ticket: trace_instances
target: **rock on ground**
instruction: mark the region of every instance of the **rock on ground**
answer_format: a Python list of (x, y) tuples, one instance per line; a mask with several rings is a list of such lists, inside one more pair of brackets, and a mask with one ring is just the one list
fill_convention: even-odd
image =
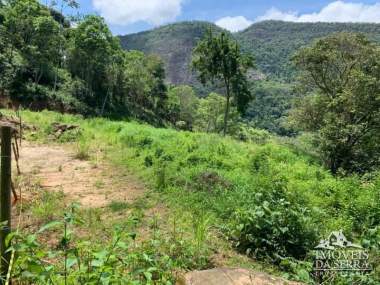
[(303, 285), (300, 283), (288, 281), (283, 279), (271, 276), (267, 274), (253, 271), (245, 269), (229, 268), (218, 268), (204, 271), (196, 271), (190, 272), (183, 276), (177, 281), (177, 285)]

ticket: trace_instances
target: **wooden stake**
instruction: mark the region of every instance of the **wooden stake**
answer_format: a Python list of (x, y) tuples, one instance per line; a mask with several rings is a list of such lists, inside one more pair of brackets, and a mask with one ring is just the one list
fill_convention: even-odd
[(11, 161), (12, 149), (11, 145), (12, 135), (12, 131), (10, 127), (1, 127), (1, 166), (0, 189), (0, 224), (1, 222), (0, 240), (1, 266), (0, 268), (1, 280), (0, 284), (4, 284), (7, 275), (11, 254), (10, 256), (10, 252), (6, 252), (9, 245), (6, 245), (6, 236), (10, 233), (11, 229)]
[(15, 158), (17, 170), (18, 175), (22, 174), (21, 173), (19, 165), (19, 158), (18, 153), (17, 151), (14, 143), (12, 143), (12, 147)]
[(14, 199), (12, 204), (15, 205), (17, 202), (19, 198), (18, 199), (18, 194), (17, 194), (15, 186), (13, 182), (13, 180), (11, 183), (11, 187), (12, 193), (14, 197), (13, 197)]
[(17, 154), (17, 159), (19, 160), (20, 155), (19, 152), (19, 148), (18, 143), (17, 136), (15, 133), (14, 138), (15, 143)]
[(19, 112), (19, 117), (20, 131), (19, 129), (20, 134), (19, 132), (20, 138), (19, 139), (20, 143), (20, 147), (21, 147), (22, 141), (22, 120), (21, 115)]

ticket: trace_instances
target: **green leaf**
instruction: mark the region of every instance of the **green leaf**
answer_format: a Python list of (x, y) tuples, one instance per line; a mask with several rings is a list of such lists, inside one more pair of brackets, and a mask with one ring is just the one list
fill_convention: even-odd
[(66, 261), (66, 266), (68, 269), (75, 265), (76, 263), (77, 265), (77, 259), (75, 258), (68, 258)]
[(63, 223), (58, 221), (55, 221), (51, 222), (41, 227), (37, 233), (39, 234), (44, 232), (45, 231), (53, 228), (59, 226), (63, 225)]

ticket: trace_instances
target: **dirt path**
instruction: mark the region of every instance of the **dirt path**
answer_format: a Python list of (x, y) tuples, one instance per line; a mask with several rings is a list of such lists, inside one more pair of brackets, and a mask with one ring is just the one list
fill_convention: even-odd
[(84, 207), (95, 208), (104, 207), (114, 201), (121, 202), (130, 202), (140, 197), (144, 194), (144, 186), (132, 176), (126, 173), (102, 162), (96, 165), (93, 162), (76, 159), (75, 155), (69, 147), (60, 145), (37, 145), (24, 142), (21, 149), (20, 158), (20, 166), (22, 174), (29, 176), (44, 189), (52, 191), (63, 191), (67, 203), (78, 202)]

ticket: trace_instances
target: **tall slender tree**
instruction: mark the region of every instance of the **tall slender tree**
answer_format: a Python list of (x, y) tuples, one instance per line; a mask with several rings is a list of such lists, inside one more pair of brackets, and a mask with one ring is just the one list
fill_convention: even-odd
[(226, 102), (224, 120), (223, 134), (226, 135), (228, 130), (228, 119), (232, 97), (240, 113), (244, 113), (248, 103), (252, 97), (248, 87), (247, 73), (250, 68), (254, 68), (254, 60), (252, 56), (247, 54), (242, 53), (238, 43), (230, 38), (227, 33), (223, 32), (215, 37), (210, 29), (204, 39), (198, 43), (197, 47), (193, 50), (193, 67), (198, 71), (199, 79), (204, 85), (210, 82), (214, 83), (219, 80), (224, 85), (226, 94)]

